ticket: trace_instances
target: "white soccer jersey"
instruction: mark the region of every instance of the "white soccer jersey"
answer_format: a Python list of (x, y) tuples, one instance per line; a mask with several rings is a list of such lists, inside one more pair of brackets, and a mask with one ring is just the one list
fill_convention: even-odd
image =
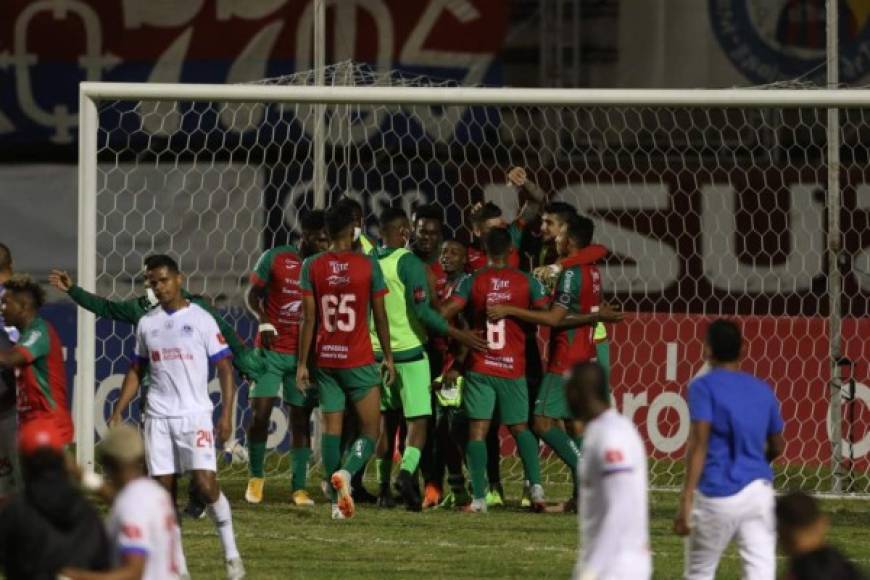
[(173, 312), (168, 312), (162, 307), (155, 308), (141, 318), (137, 326), (135, 354), (140, 364), (149, 364), (151, 381), (147, 396), (147, 415), (156, 418), (179, 417), (212, 412), (213, 406), (208, 393), (209, 362), (213, 363), (230, 355), (230, 351), (213, 317), (206, 310), (191, 302), (188, 306)]
[(580, 499), (581, 555), (575, 570), (575, 578), (589, 577), (598, 580), (642, 580), (651, 576), (651, 557), (649, 541), (647, 459), (643, 442), (632, 422), (612, 408), (588, 423), (585, 431), (583, 453), (580, 465)]
[(120, 565), (124, 556), (132, 553), (145, 555), (146, 561), (143, 579), (148, 580), (175, 579), (179, 577), (184, 568), (184, 558), (181, 541), (181, 535), (171, 498), (167, 491), (155, 481), (145, 476), (127, 484), (116, 498), (108, 520), (108, 532), (113, 545), (113, 557), (115, 566)]

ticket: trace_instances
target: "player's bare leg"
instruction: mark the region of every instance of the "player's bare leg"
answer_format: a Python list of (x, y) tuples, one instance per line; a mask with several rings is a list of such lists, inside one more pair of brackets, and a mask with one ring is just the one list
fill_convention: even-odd
[(374, 451), (375, 445), (380, 433), (380, 389), (375, 385), (364, 397), (354, 403), (358, 418), (360, 435), (353, 444), (341, 469), (333, 473), (331, 477), (332, 486), (337, 495), (337, 505), (342, 514), (347, 518), (352, 517), (355, 511), (354, 501), (351, 495), (350, 481), (353, 475), (362, 469)]
[(292, 439), (292, 480), (291, 484), (292, 490), (292, 498), (295, 505), (300, 506), (313, 506), (314, 502), (306, 490), (308, 464), (311, 454), (310, 426), (312, 407), (289, 405), (290, 426)]
[(522, 461), (526, 480), (530, 485), (531, 502), (533, 511), (540, 512), (545, 509), (543, 488), (541, 482), (540, 465), (538, 455), (538, 445), (537, 441), (525, 422), (508, 426), (510, 431), (516, 442), (518, 451)]
[(152, 478), (168, 491), (172, 500), (177, 515), (178, 515), (177, 496), (177, 478), (176, 474), (169, 474), (165, 475), (152, 476), (154, 477)]
[(245, 494), (245, 500), (250, 503), (259, 504), (263, 498), (263, 490), (265, 481), (264, 468), (266, 446), (272, 410), (274, 405), (275, 397), (256, 397), (251, 399), (252, 413), (252, 420), (248, 430), (249, 469), (250, 477)]
[(400, 412), (391, 410), (382, 411), (381, 429), (378, 441), (375, 461), (379, 488), (377, 504), (379, 507), (390, 508), (396, 507), (390, 486), (393, 461), (395, 450), (396, 435), (401, 421)]
[(486, 496), (487, 479), (486, 475), (487, 467), (487, 449), (485, 440), (490, 427), (490, 420), (471, 420), (469, 424), (469, 439), (466, 449), (466, 456), (472, 483), (473, 499), (470, 505), (465, 507), (465, 511), (474, 512), (487, 512)]
[(196, 483), (197, 487), (207, 500), (207, 511), (208, 515), (215, 525), (224, 553), (227, 564), (227, 576), (231, 579), (241, 578), (245, 575), (239, 552), (237, 548), (234, 534), (231, 510), (227, 499), (221, 490), (214, 471), (204, 470), (193, 470), (190, 475)]

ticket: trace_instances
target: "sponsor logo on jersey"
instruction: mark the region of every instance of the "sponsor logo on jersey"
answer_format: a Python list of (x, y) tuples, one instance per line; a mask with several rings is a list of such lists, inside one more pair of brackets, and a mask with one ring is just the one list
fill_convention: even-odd
[(497, 292), (506, 288), (510, 287), (510, 281), (508, 280), (497, 278), (493, 278), (490, 280), (491, 286), (491, 291)]
[(139, 527), (131, 524), (124, 524), (121, 528), (121, 534), (126, 537), (133, 540), (138, 540), (143, 538), (143, 533)]
[(609, 449), (605, 450), (604, 457), (605, 463), (610, 464), (620, 463), (625, 460), (624, 455), (622, 451), (618, 449)]
[(284, 264), (286, 269), (291, 271), (296, 269), (299, 265), (300, 264), (296, 261), (288, 258), (289, 259), (285, 259)]
[(160, 352), (158, 351), (153, 351), (149, 354), (151, 354), (151, 361), (154, 362), (160, 362), (161, 358)]
[(327, 277), (327, 282), (329, 286), (344, 286), (350, 284), (350, 277), (348, 276), (330, 275), (332, 276)]
[(330, 271), (334, 274), (340, 274), (349, 270), (349, 264), (346, 262), (329, 261), (329, 265)]
[(42, 332), (34, 330), (29, 334), (24, 342), (23, 341), (23, 346), (29, 348), (36, 344), (38, 340), (42, 337)]
[(287, 315), (299, 313), (301, 310), (302, 300), (294, 300), (283, 305), (280, 309), (282, 315)]
[(487, 294), (487, 304), (499, 304), (512, 301), (512, 292), (491, 292)]

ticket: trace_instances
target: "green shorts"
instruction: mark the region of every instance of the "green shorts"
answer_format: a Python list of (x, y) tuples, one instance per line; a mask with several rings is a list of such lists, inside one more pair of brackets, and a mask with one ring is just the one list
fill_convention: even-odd
[(558, 419), (566, 419), (571, 417), (568, 407), (565, 392), (565, 380), (561, 375), (548, 372), (544, 375), (535, 405), (534, 410), (535, 415)]
[(376, 364), (365, 365), (365, 366), (350, 368), (316, 368), (313, 379), (318, 388), (322, 412), (327, 413), (344, 411), (346, 407), (346, 400), (348, 396), (353, 403), (364, 398), (372, 388), (381, 383), (380, 365)]
[(396, 379), (392, 385), (388, 387), (382, 383), (381, 398), (381, 411), (388, 411), (401, 409), (405, 418), (414, 418), (432, 415), (431, 395), (430, 393), (431, 377), (428, 359), (424, 353), (418, 360), (403, 362), (396, 361), (394, 365), (396, 370)]
[(281, 395), (285, 404), (301, 407), (317, 407), (317, 391), (311, 388), (304, 394), (296, 388), (296, 381), (297, 359), (296, 355), (265, 350), (263, 354), (265, 361), (265, 370), (259, 375), (257, 380), (251, 387), (249, 397), (254, 398), (273, 398)]
[(528, 400), (528, 391), (525, 378), (511, 379), (501, 378), (473, 372), (466, 372), (463, 396), (463, 405), (470, 420), (491, 420), (497, 407), (499, 416), (502, 423), (509, 426), (528, 422), (529, 415)]

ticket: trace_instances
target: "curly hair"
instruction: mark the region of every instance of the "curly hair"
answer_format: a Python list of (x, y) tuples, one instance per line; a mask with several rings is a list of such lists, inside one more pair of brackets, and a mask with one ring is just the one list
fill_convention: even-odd
[(42, 308), (46, 300), (45, 292), (40, 285), (36, 282), (28, 274), (15, 274), (3, 284), (7, 292), (24, 293), (29, 295), (36, 309)]

